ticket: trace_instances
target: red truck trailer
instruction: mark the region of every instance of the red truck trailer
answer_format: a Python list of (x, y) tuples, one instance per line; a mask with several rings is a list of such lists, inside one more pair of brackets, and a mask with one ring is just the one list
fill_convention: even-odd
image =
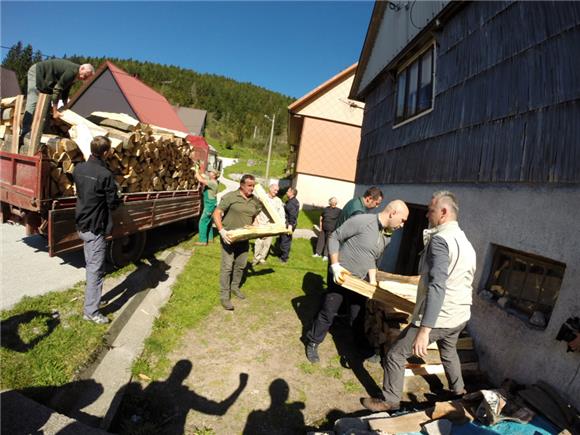
[[(28, 156), (0, 151), (0, 188), (1, 222), (12, 220), (26, 225), (26, 235), (41, 234), (47, 238), (49, 256), (81, 249), (83, 244), (78, 235), (75, 226), (75, 197), (49, 198), (50, 160), (40, 152), (33, 156)], [(202, 205), (200, 188), (193, 190), (183, 190), (130, 193), (122, 195), (122, 205), (113, 213), (114, 227), (110, 240), (108, 251), (110, 261), (116, 266), (122, 266), (140, 258), (144, 248), (147, 230), (183, 220), (199, 217)]]

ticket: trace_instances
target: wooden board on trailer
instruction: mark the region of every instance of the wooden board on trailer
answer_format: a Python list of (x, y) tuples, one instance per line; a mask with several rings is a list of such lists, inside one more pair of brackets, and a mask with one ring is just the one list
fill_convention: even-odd
[(15, 154), (19, 152), (19, 143), (21, 128), (21, 120), (24, 108), (24, 95), (20, 95), (15, 97), (14, 109), (12, 123), (12, 137), (11, 152)]
[(30, 136), (30, 139), (27, 156), (34, 156), (38, 150), (47, 114), (50, 108), (51, 102), (51, 95), (43, 93), (39, 93), (36, 108), (33, 117)]

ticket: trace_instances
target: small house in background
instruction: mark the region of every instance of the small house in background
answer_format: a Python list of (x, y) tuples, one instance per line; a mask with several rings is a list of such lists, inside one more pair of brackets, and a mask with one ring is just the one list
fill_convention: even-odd
[(207, 114), (207, 111), (188, 107), (173, 106), (177, 114), (190, 133), (195, 136), (205, 136), (205, 126)]
[(358, 193), (371, 185), (381, 186), (386, 198), (401, 198), (409, 204), (412, 213), (403, 230), (396, 233), (389, 249), (395, 256), (390, 272), (416, 274), (417, 252), (421, 247), (425, 208), (435, 190), (452, 190), (459, 198), (460, 222), (478, 255), (470, 331), (475, 340), (481, 367), (498, 384), (507, 377), (528, 385), (542, 379), (557, 388), (575, 407), (580, 407), (579, 353), (566, 352), (567, 344), (556, 339), (563, 322), (580, 313), (580, 237), (576, 236), (580, 196), (580, 59), (576, 54), (580, 45), (580, 2), (411, 2), (376, 2), (350, 95), (355, 100), (366, 103), (356, 177)]
[(3, 67), (0, 67), (0, 98), (4, 98), (16, 96), (22, 94), (18, 81), (16, 74), (14, 71), (7, 69)]
[[(173, 130), (189, 133), (189, 130), (182, 121), (173, 107), (165, 97), (135, 77), (122, 70), (110, 61), (106, 61), (97, 70), (94, 76), (76, 92), (68, 102), (67, 107), (84, 117), (89, 116), (92, 112), (99, 111), (127, 114), (142, 122)], [(197, 159), (206, 161), (208, 153), (208, 146), (203, 138), (194, 138), (188, 137), (189, 142), (194, 146)]]
[(294, 175), (293, 184), (298, 190), (301, 203), (307, 206), (327, 206), (329, 197), (336, 196), (340, 207), (353, 197), (355, 188), (354, 181), (364, 104), (349, 99), (348, 94), (352, 85), (357, 65), (354, 64), (293, 103), (288, 107), (289, 113), (288, 142), (291, 147), (290, 168)]

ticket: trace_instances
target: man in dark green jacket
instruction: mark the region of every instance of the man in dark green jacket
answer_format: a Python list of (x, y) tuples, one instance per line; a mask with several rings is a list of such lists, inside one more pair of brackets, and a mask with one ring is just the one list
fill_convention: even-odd
[(340, 227), (343, 223), (351, 217), (360, 214), (367, 213), (371, 210), (377, 208), (381, 203), (383, 199), (383, 193), (378, 187), (374, 186), (366, 190), (362, 197), (356, 197), (347, 202), (343, 208), (336, 222), (336, 228)]
[(27, 79), (28, 78), (26, 106), (20, 138), (21, 144), (25, 135), (30, 132), (32, 121), (38, 98), (39, 93), (51, 94), (52, 114), (53, 118), (59, 118), (60, 114), (58, 111), (58, 101), (62, 100), (65, 105), (68, 100), (68, 94), (75, 80), (86, 80), (94, 74), (94, 67), (90, 64), (86, 64), (80, 65), (64, 59), (50, 59), (32, 65), (28, 71)]

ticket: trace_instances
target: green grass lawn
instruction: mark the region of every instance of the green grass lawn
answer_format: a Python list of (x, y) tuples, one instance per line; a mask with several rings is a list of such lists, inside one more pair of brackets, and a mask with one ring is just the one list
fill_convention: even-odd
[[(11, 309), (0, 312), (1, 338), (0, 358), (1, 364), (0, 389), (16, 389), (28, 387), (59, 386), (72, 381), (77, 373), (95, 358), (104, 346), (108, 325), (97, 325), (82, 319), (85, 282), (79, 282), (72, 288), (65, 291), (51, 292), (41, 296), (25, 297)], [(123, 268), (113, 271), (107, 275), (108, 278), (126, 275), (137, 268), (133, 263)]]
[(300, 210), (298, 217), (297, 228), (304, 229), (312, 229), (314, 225), (318, 225), (320, 220), (320, 216), (323, 209), (313, 209), (311, 210)]
[(2, 334), (2, 345), (0, 355), (2, 367), (0, 381), (0, 389), (15, 389), (42, 386), (59, 386), (71, 381), (78, 370), (92, 360), (105, 344), (106, 325), (96, 325), (82, 319), (85, 283), (81, 282), (71, 289), (63, 292), (53, 292), (37, 297), (26, 297), (13, 308), (0, 313)]
[[(167, 356), (179, 348), (181, 339), (188, 329), (196, 327), (214, 308), (219, 306), (219, 290), (220, 244), (216, 242), (202, 248), (196, 248), (195, 252), (174, 285), (171, 300), (162, 308), (160, 317), (155, 321), (152, 334), (146, 341), (143, 354), (134, 365), (133, 370), (135, 374), (143, 373), (154, 379), (161, 379), (167, 376), (173, 365)], [(259, 326), (260, 321), (270, 321), (264, 314), (284, 300), (303, 294), (302, 289), (304, 277), (308, 272), (326, 277), (326, 264), (312, 259), (312, 248), (309, 241), (302, 239), (295, 239), (293, 243), (290, 263), (283, 265), (278, 264), (277, 258), (270, 257), (268, 261), (272, 262), (275, 273), (249, 276), (243, 286), (243, 290), (250, 298), (254, 295), (262, 297), (263, 289), (268, 288), (270, 294), (277, 295), (273, 298), (263, 298), (255, 318), (255, 327)]]
[[(229, 177), (229, 175), (234, 173), (241, 174), (249, 173), (255, 176), (261, 177), (265, 176), (267, 160), (261, 156), (255, 156), (251, 157), (241, 157), (237, 163), (224, 169), (225, 176)], [(285, 158), (276, 156), (272, 156), (270, 166), (269, 177), (279, 179), (285, 176), (285, 171), (287, 162)], [(252, 165), (247, 164), (251, 161)]]

